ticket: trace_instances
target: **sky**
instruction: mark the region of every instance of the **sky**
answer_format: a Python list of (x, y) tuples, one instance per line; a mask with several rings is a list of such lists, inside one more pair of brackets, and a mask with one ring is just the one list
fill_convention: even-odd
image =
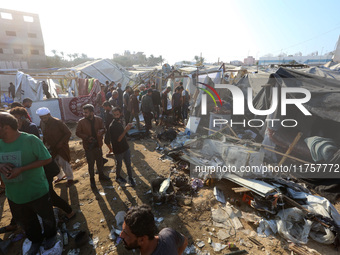
[(336, 0), (274, 0), (211, 0), (207, 1), (177, 0), (167, 1), (145, 0), (130, 0), (126, 1), (106, 0), (87, 1), (71, 0), (48, 1), (44, 0), (13, 0), (0, 2), (0, 8), (29, 12), (39, 15), (45, 46), (45, 54), (51, 56), (53, 50), (67, 54), (84, 53), (93, 58), (112, 58), (114, 53), (123, 54), (126, 49), (132, 52), (144, 52), (148, 58), (152, 53), (155, 57), (161, 55), (169, 65), (182, 60), (193, 61), (196, 55), (204, 57), (206, 62), (241, 60), (250, 55), (257, 59), (268, 54), (278, 55), (283, 52), (288, 55), (300, 52), (304, 55), (317, 51), (321, 55), (334, 50), (340, 34), (340, 1)]

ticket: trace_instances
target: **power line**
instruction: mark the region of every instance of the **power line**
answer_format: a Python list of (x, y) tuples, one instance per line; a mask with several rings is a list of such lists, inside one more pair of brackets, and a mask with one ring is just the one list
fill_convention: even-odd
[(283, 49), (282, 49), (275, 51), (274, 52), (274, 53), (284, 51), (282, 50), (286, 50), (293, 47), (300, 45), (315, 39), (326, 34), (338, 29), (339, 27), (340, 29), (340, 25), (330, 30), (318, 35), (304, 41), (290, 46)]

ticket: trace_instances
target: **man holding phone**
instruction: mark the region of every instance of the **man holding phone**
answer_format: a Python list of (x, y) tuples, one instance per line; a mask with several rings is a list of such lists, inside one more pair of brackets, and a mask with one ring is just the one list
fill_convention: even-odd
[(113, 151), (115, 155), (116, 161), (116, 181), (122, 184), (124, 184), (127, 182), (120, 174), (122, 166), (122, 161), (124, 160), (127, 169), (129, 180), (131, 186), (136, 186), (135, 182), (132, 176), (131, 157), (129, 146), (126, 139), (126, 133), (132, 128), (132, 123), (128, 123), (124, 129), (121, 121), (121, 117), (122, 113), (120, 107), (115, 107), (112, 111), (114, 119), (111, 124), (109, 128), (110, 135)]

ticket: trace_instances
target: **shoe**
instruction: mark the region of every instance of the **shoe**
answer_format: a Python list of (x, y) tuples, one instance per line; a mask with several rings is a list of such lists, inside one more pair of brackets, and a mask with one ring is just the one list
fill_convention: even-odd
[(103, 174), (99, 176), (99, 180), (103, 180), (108, 181), (106, 180), (111, 180), (110, 177), (107, 176)]
[(105, 165), (108, 161), (108, 159), (104, 158), (103, 159), (103, 165)]
[(76, 217), (76, 213), (77, 212), (73, 211), (71, 213), (66, 215), (67, 220), (70, 220)]
[(17, 225), (10, 225), (0, 228), (0, 234), (14, 231), (17, 229)]
[(119, 183), (127, 183), (127, 181), (123, 178), (119, 176), (120, 177), (116, 178), (116, 181)]
[(71, 187), (74, 183), (74, 181), (72, 180), (67, 180), (67, 184), (66, 185), (67, 187)]
[(37, 243), (32, 243), (30, 248), (26, 254), (27, 255), (36, 255), (38, 252), (40, 248), (41, 243), (39, 242)]
[(47, 250), (51, 249), (55, 245), (57, 240), (57, 236), (55, 235), (51, 237), (45, 239), (44, 245), (44, 249)]
[(64, 176), (63, 177), (59, 179), (58, 177), (58, 179), (54, 181), (54, 184), (61, 182), (62, 180), (66, 180), (67, 179), (66, 175)]
[(134, 186), (135, 188), (136, 184), (133, 178), (129, 178), (129, 182), (133, 188)]

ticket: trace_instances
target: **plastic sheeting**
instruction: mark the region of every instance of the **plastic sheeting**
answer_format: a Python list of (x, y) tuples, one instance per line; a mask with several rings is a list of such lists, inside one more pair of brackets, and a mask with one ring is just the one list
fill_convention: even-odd
[[(311, 92), (311, 99), (307, 102), (303, 104), (312, 114), (314, 116), (318, 116), (322, 118), (340, 122), (339, 107), (340, 109), (340, 81), (333, 79), (329, 79), (289, 69), (279, 68), (276, 73), (271, 75), (268, 82), (269, 83), (276, 87), (297, 87), (306, 89)], [(268, 109), (268, 106), (271, 105), (272, 97), (272, 86), (266, 86), (261, 90), (253, 100), (254, 106), (256, 109), (261, 110)], [(295, 98), (297, 97), (296, 93), (288, 93), (287, 98)], [(280, 117), (280, 113), (277, 111), (277, 117)]]
[[(44, 95), (42, 87), (42, 82), (37, 80), (33, 78), (29, 75), (22, 72), (17, 72), (15, 82), (15, 89), (16, 93), (15, 96), (21, 103), (24, 98), (29, 98), (33, 100), (34, 101), (38, 101), (43, 100)], [(47, 80), (47, 84), (49, 85), (49, 91), (52, 96), (53, 97), (57, 97), (56, 88), (55, 83), (51, 80)]]

